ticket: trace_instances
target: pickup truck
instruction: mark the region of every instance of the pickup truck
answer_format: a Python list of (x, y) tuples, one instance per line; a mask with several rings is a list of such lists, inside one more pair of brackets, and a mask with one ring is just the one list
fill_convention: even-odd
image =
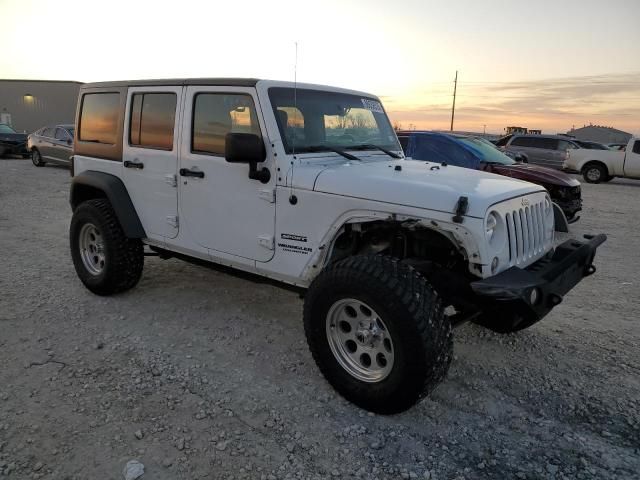
[(622, 177), (640, 179), (640, 138), (631, 138), (629, 141), (625, 151), (577, 149), (569, 150), (567, 157), (563, 165), (563, 170), (582, 174), (586, 182), (591, 183), (599, 183), (609, 181), (616, 177)]

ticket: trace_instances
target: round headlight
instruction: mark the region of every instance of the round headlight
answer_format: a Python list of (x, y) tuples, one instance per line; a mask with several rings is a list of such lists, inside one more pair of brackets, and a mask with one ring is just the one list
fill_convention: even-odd
[(497, 216), (495, 212), (491, 212), (487, 217), (485, 230), (486, 228), (486, 236), (488, 241), (491, 242), (493, 235), (498, 224), (498, 220)]

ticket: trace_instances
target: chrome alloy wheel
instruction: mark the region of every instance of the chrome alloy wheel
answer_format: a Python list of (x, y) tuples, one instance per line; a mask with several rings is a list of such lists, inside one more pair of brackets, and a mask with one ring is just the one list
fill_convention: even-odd
[(326, 319), (326, 334), (332, 353), (341, 366), (351, 375), (359, 380), (370, 383), (380, 382), (387, 377), (393, 368), (394, 360), (394, 353), (392, 339), (385, 324), (375, 311), (363, 302), (353, 299), (343, 299), (334, 303), (328, 311)]
[(91, 223), (87, 223), (82, 226), (79, 235), (79, 246), (81, 259), (87, 271), (93, 275), (97, 275), (101, 274), (105, 266), (105, 256), (104, 252), (105, 248), (102, 235), (98, 229)]

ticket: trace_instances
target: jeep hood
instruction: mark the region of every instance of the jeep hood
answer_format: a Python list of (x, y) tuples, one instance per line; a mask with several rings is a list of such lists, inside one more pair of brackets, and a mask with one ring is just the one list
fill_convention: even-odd
[(579, 181), (562, 171), (536, 165), (526, 164), (503, 165), (491, 164), (491, 171), (502, 175), (543, 185), (551, 185), (567, 187), (575, 187), (580, 185)]
[(357, 162), (340, 162), (339, 164), (327, 165), (317, 173), (313, 186), (314, 191), (332, 194), (452, 213), (460, 196), (468, 196), (469, 204), (468, 216), (483, 218), (488, 207), (503, 200), (543, 190), (540, 186), (490, 173), (471, 170), (453, 166), (443, 166), (437, 163), (409, 160)]

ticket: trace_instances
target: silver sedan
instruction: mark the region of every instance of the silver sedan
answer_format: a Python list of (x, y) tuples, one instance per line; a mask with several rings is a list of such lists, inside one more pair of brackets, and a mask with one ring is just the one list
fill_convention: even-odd
[(72, 156), (74, 135), (74, 125), (56, 125), (44, 127), (29, 135), (27, 139), (27, 147), (31, 153), (31, 158), (34, 165), (39, 167), (44, 165), (49, 162), (70, 165), (70, 157)]

